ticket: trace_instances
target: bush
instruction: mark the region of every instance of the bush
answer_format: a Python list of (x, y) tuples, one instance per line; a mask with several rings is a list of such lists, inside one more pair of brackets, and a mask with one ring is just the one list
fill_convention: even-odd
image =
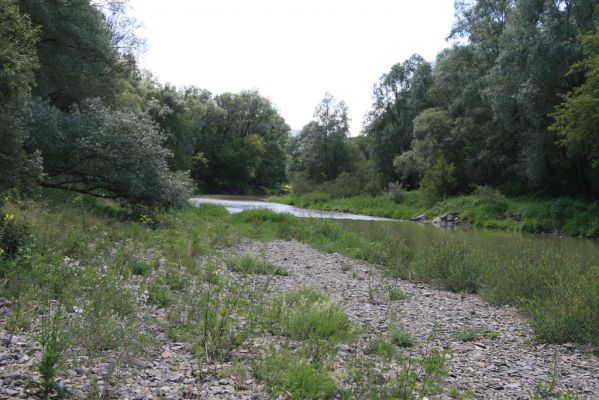
[(444, 158), (439, 158), (435, 164), (426, 171), (421, 181), (420, 191), (424, 205), (430, 207), (447, 196), (453, 194), (457, 188), (457, 184), (455, 168), (453, 164), (447, 163)]
[(238, 257), (230, 257), (225, 260), (228, 269), (235, 272), (246, 274), (270, 274), (284, 276), (288, 275), (288, 273), (285, 269), (278, 267), (262, 258), (250, 253), (246, 253)]
[(166, 160), (173, 154), (163, 146), (166, 139), (149, 116), (124, 110), (112, 110), (103, 105), (98, 99), (85, 101), (71, 112), (65, 113), (47, 104), (34, 102), (28, 127), (30, 134), (25, 147), (31, 153), (40, 150), (43, 156), (45, 179), (41, 182), (42, 186), (69, 190), (107, 198), (124, 199), (129, 205), (169, 207), (184, 205), (191, 194), (193, 186), (188, 174), (181, 171), (170, 171)]
[(4, 214), (0, 212), (0, 257), (4, 256), (13, 258), (29, 235), (29, 232), (26, 226), (15, 221), (15, 216), (11, 214)]
[(396, 181), (397, 182), (389, 182), (387, 195), (389, 199), (398, 204), (403, 202), (405, 198), (405, 191), (402, 187), (402, 184)]
[(508, 200), (502, 193), (494, 189), (484, 186), (477, 186), (473, 193), (477, 198), (474, 205), (480, 205), (490, 212), (488, 214), (495, 214), (492, 216), (497, 217), (502, 214), (507, 210), (509, 205)]

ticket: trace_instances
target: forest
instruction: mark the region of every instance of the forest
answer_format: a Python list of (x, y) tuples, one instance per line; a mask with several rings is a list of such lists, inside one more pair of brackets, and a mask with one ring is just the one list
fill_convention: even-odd
[(277, 193), (289, 188), (298, 195), (320, 189), (337, 197), (381, 194), (390, 188), (401, 191), (421, 190), (423, 203), (431, 205), (446, 197), (469, 193), (481, 186), (492, 187), (509, 196), (570, 197), (593, 201), (599, 194), (599, 60), (598, 5), (592, 0), (556, 1), (511, 1), (505, 0), (457, 1), (455, 22), (447, 40), (452, 45), (440, 52), (433, 62), (416, 55), (394, 65), (373, 84), (372, 110), (366, 115), (361, 136), (349, 137), (347, 105), (327, 93), (315, 110), (313, 117), (295, 138), (272, 102), (255, 90), (218, 94), (196, 87), (179, 88), (158, 82), (149, 71), (141, 70), (135, 62), (145, 43), (135, 33), (137, 22), (126, 14), (126, 2), (77, 0), (68, 3), (27, 0), (2, 0), (1, 74), (2, 100), (2, 136), (0, 188), (25, 194), (39, 186), (73, 191), (101, 197), (118, 199), (132, 205), (168, 207), (182, 204), (191, 193)]

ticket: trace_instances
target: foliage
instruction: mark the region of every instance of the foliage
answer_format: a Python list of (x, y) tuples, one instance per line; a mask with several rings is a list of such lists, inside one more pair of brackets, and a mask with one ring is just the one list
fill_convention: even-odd
[(44, 158), (44, 169), (45, 175), (40, 184), (46, 187), (64, 189), (106, 198), (122, 199), (134, 205), (171, 207), (183, 205), (190, 195), (191, 183), (183, 172), (172, 172), (168, 169), (167, 159), (172, 154), (162, 146), (164, 139), (154, 124), (147, 116), (124, 110), (111, 110), (97, 100), (89, 100), (69, 113), (64, 113), (49, 105), (37, 102), (32, 109), (32, 115), (28, 125), (30, 134), (26, 146), (29, 152), (40, 151)]
[(349, 120), (347, 115), (348, 111), (347, 107), (343, 101), (337, 102), (333, 96), (327, 93), (320, 104), (316, 107), (313, 120), (304, 127), (297, 138), (292, 139), (290, 146), (291, 158), (290, 171), (303, 172), (310, 181), (318, 183), (335, 179), (340, 173), (349, 169), (350, 161), (346, 140), (349, 133)]
[[(582, 71), (585, 75), (584, 83), (573, 89), (565, 95), (564, 100), (552, 115), (555, 120), (550, 128), (560, 136), (559, 144), (565, 148), (569, 156), (578, 162), (579, 172), (589, 179), (591, 176), (596, 177), (599, 170), (599, 142), (597, 136), (597, 128), (599, 121), (599, 30), (593, 34), (585, 35), (579, 38), (583, 48), (586, 58), (575, 64), (569, 74), (575, 74)], [(591, 194), (591, 187), (584, 187), (582, 193)], [(588, 180), (583, 179), (583, 183), (589, 184)], [(591, 182), (596, 184), (596, 179)]]
[(34, 28), (29, 18), (20, 14), (17, 6), (10, 0), (0, 0), (0, 69), (0, 137), (2, 141), (0, 149), (0, 194), (9, 189), (16, 186), (24, 161), (24, 154), (22, 150), (23, 131), (21, 125), (21, 115), (26, 106), (31, 90), (34, 85), (34, 73), (37, 66), (37, 57), (35, 51), (35, 46), (38, 41), (37, 32)]
[(405, 195), (405, 191), (402, 187), (402, 184), (397, 181), (395, 182), (390, 182), (388, 185), (388, 192), (387, 192), (389, 199), (393, 201), (395, 203), (401, 203), (404, 201)]
[(285, 394), (291, 399), (295, 400), (306, 399), (333, 399), (337, 391), (335, 383), (319, 365), (311, 362), (288, 350), (282, 349), (277, 351), (273, 350), (268, 353), (259, 361), (254, 370), (254, 374), (258, 380), (265, 383), (271, 390), (275, 394)]
[(228, 268), (232, 271), (245, 274), (265, 274), (285, 276), (289, 274), (285, 269), (278, 267), (262, 258), (250, 253), (245, 253), (238, 257), (231, 257), (226, 259), (225, 262)]
[(421, 183), (420, 195), (422, 196), (423, 202), (426, 206), (433, 206), (437, 201), (455, 193), (457, 185), (455, 174), (455, 166), (446, 162), (444, 158), (439, 158), (426, 172), (423, 177)]
[(40, 39), (37, 43), (37, 52), (40, 62), (40, 67), (37, 72), (34, 95), (64, 111), (88, 98), (102, 98), (109, 101), (114, 99), (119, 88), (120, 80), (126, 77), (131, 58), (122, 57), (113, 45), (113, 41), (117, 32), (113, 32), (107, 22), (104, 13), (89, 0), (75, 0), (68, 2), (49, 2), (42, 0), (17, 0), (21, 13), (28, 15), (34, 25), (40, 27), (39, 35)]
[(336, 343), (349, 337), (351, 330), (350, 322), (344, 311), (327, 296), (315, 289), (309, 288), (301, 288), (273, 300), (272, 307), (269, 313), (268, 320), (275, 330), (280, 330), (284, 334), (295, 340), (308, 340), (315, 341), (324, 340), (332, 343)]

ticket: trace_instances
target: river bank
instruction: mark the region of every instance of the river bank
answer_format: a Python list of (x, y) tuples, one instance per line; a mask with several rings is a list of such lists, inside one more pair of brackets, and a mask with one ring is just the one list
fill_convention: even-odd
[(430, 222), (436, 217), (448, 213), (459, 216), (461, 221), (476, 227), (530, 233), (554, 233), (580, 237), (594, 238), (599, 237), (599, 203), (567, 198), (553, 199), (521, 198), (508, 198), (490, 188), (474, 194), (444, 199), (431, 206), (423, 206), (418, 191), (406, 192), (401, 202), (395, 202), (386, 196), (359, 196), (344, 198), (333, 198), (326, 193), (318, 192), (301, 195), (272, 196), (265, 200), (304, 208), (361, 214), (398, 219), (406, 219), (425, 214)]
[(537, 256), (504, 261), (478, 257), (465, 246), (453, 241), (418, 250), (399, 246), (396, 240), (367, 240), (342, 228), (337, 222), (298, 218), (256, 209), (231, 215), (222, 207), (209, 205), (152, 215), (132, 215), (114, 205), (78, 196), (67, 196), (51, 201), (6, 206), (12, 221), (29, 227), (30, 235), (15, 258), (0, 258), (2, 278), (0, 314), (3, 329), (0, 335), (0, 391), (7, 396), (30, 398), (56, 395), (59, 388), (72, 398), (106, 397), (129, 398), (228, 398), (269, 399), (286, 393), (292, 398), (381, 398), (451, 396), (455, 398), (508, 398), (574, 394), (591, 399), (599, 394), (599, 361), (592, 353), (596, 324), (593, 274), (584, 275), (573, 265), (566, 272), (558, 262), (539, 263)]

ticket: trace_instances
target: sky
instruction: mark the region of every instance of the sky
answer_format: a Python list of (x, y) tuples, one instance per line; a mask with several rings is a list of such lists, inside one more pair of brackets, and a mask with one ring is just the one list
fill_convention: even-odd
[(140, 57), (141, 67), (150, 70), (161, 83), (170, 83), (180, 87), (193, 85), (217, 93), (256, 89), (271, 101), (293, 130), (299, 130), (312, 119), (315, 108), (327, 92), (348, 105), (351, 122), (351, 136), (361, 133), (364, 117), (371, 107), (373, 84), (394, 65), (419, 52), (427, 60), (434, 61), (436, 54), (449, 45), (446, 41), (453, 21), (453, 0), (153, 0), (130, 0), (130, 13), (142, 26), (138, 32), (146, 41), (146, 50)]

